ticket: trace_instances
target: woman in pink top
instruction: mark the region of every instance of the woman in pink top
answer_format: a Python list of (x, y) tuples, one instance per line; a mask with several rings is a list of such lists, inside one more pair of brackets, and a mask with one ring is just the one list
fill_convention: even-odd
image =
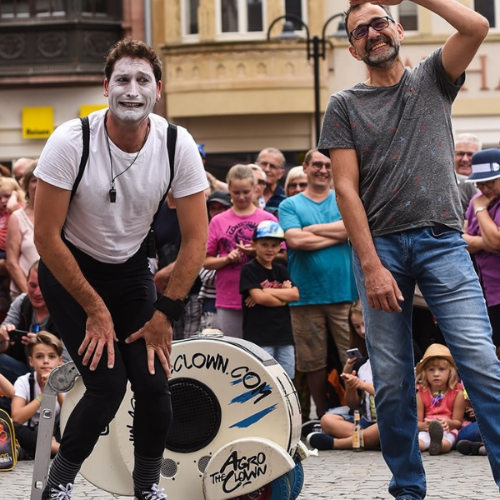
[(39, 259), (38, 253), (34, 244), (33, 229), (34, 200), (37, 182), (37, 178), (33, 174), (37, 161), (33, 161), (27, 168), (21, 180), (21, 185), (25, 193), (26, 201), (25, 206), (13, 212), (9, 220), (6, 239), (7, 259), (6, 257), (7, 269), (11, 278), (10, 289), (11, 300), (14, 300), (19, 294), (27, 291), (27, 275), (29, 270), (33, 263)]
[(216, 294), (217, 324), (225, 335), (235, 337), (242, 338), (242, 300), (239, 290), (239, 279), (242, 265), (255, 255), (251, 244), (253, 232), (258, 223), (264, 220), (277, 220), (273, 215), (255, 206), (252, 202), (254, 194), (255, 178), (251, 167), (247, 165), (237, 164), (230, 169), (226, 179), (233, 204), (231, 208), (222, 213), (217, 215), (210, 221), (208, 233), (207, 252), (204, 268), (216, 270)]
[(450, 451), (454, 444), (463, 420), (465, 405), (465, 400), (463, 394), (463, 386), (459, 382), (455, 363), (448, 348), (440, 344), (431, 344), (426, 350), (422, 359), (416, 366), (417, 394), (417, 411), (420, 451), (429, 450), (429, 455), (436, 455)]

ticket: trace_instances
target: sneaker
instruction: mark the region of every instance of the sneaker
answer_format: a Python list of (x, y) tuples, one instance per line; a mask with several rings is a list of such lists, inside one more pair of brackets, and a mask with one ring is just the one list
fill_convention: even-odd
[(150, 490), (145, 490), (141, 491), (135, 490), (135, 500), (162, 500), (167, 499), (167, 495), (164, 492), (163, 488), (160, 489), (156, 483), (152, 485)]
[(41, 500), (71, 500), (71, 498), (73, 487), (73, 483), (68, 483), (65, 488), (61, 483), (57, 488), (53, 487), (46, 486), (42, 493)]
[(457, 442), (456, 449), (461, 453), (465, 455), (486, 455), (486, 451), (485, 448), (481, 442), (477, 442), (468, 440), (461, 440)]
[(315, 419), (313, 420), (309, 420), (302, 424), (302, 431), (301, 433), (303, 437), (305, 437), (311, 433), (314, 432), (321, 432), (321, 427), (320, 420)]
[(307, 444), (312, 448), (315, 448), (319, 450), (333, 450), (334, 439), (333, 437), (323, 432), (313, 432), (308, 434), (306, 440)]
[(430, 439), (429, 454), (432, 455), (440, 455), (442, 447), (443, 431), (442, 425), (436, 420), (430, 421), (429, 428)]

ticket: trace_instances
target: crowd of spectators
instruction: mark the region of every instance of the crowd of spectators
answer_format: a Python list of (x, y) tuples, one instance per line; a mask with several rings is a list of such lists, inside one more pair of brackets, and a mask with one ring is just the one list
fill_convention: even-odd
[[(350, 448), (353, 410), (362, 407), (365, 424), (365, 446), (377, 448), (379, 442), (375, 416), (368, 411), (374, 408), (371, 378), (359, 373), (370, 369), (363, 337), (353, 334), (352, 313), (361, 314), (352, 269), (350, 244), (335, 199), (330, 159), (314, 149), (306, 153), (302, 165), (287, 167), (284, 154), (277, 148), (267, 147), (256, 156), (255, 163), (233, 165), (223, 182), (207, 172), (210, 188), (206, 190), (209, 235), (205, 263), (188, 296), (184, 317), (174, 325), (174, 339), (188, 338), (207, 328), (218, 328), (227, 336), (245, 338), (257, 343), (278, 358), (287, 349), (281, 363), (295, 383), (301, 402), (304, 422), (317, 422), (312, 442), (322, 449)], [(37, 180), (33, 173), (37, 161), (21, 158), (14, 166), (12, 177), (0, 177), (0, 265), (2, 320), (0, 327), (0, 372), (4, 385), (0, 405), (10, 410), (11, 393), (8, 386), (34, 369), (27, 349), (39, 331), (49, 331), (58, 336), (38, 286), (37, 271), (39, 258), (33, 240), (33, 207)], [(474, 171), (474, 164), (482, 165), (487, 161), (500, 163), (500, 150), (481, 151), (480, 140), (472, 134), (460, 134), (456, 138), (455, 167), (465, 218), (464, 235), (480, 276), (486, 280), (488, 308), (493, 326), (495, 344), (499, 346), (497, 293), (492, 288), (489, 269), (497, 267), (499, 214), (498, 207), (500, 174)], [(174, 200), (170, 195), (159, 213), (155, 229), (158, 257), (151, 266), (159, 293), (165, 288), (175, 263), (180, 241)], [(446, 344), (435, 321), (417, 289), (414, 328), (415, 361), (432, 343)], [(327, 407), (328, 376), (332, 369), (337, 371), (350, 401), (345, 414)], [(283, 323), (284, 314), (289, 320), (289, 335), (283, 329), (283, 343), (262, 321), (271, 325), (274, 315)], [(263, 220), (276, 225), (283, 234), (275, 244), (277, 234), (256, 237), (256, 229)], [(468, 454), (487, 453), (476, 430), (475, 442), (458, 447)], [(347, 358), (346, 351), (354, 345), (361, 348), (361, 358)], [(61, 344), (61, 362), (71, 360)], [(251, 326), (256, 324), (262, 324), (258, 336)], [(200, 145), (200, 154), (206, 159), (205, 149)], [(310, 413), (311, 399), (317, 414)], [(240, 282), (242, 268), (246, 273)], [(276, 299), (282, 296), (291, 300)]]

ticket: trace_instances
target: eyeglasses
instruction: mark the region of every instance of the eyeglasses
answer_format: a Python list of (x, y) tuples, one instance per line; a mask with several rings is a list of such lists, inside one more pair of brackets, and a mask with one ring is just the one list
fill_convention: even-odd
[(278, 165), (275, 165), (269, 162), (265, 161), (259, 161), (258, 164), (260, 166), (263, 168), (267, 167), (267, 165), (270, 169), (275, 170), (282, 169), (282, 167)]
[(356, 40), (360, 40), (368, 36), (369, 30), (370, 27), (379, 32), (387, 28), (390, 21), (395, 22), (392, 18), (388, 16), (382, 17), (377, 17), (371, 20), (369, 24), (362, 24), (358, 26), (349, 33), (349, 37)]
[(473, 152), (457, 151), (455, 152), (456, 156), (461, 156), (459, 157), (467, 156), (472, 157), (474, 153)]
[(299, 187), (303, 189), (305, 189), (307, 186), (307, 182), (300, 182), (296, 183), (290, 182), (288, 185), (289, 188), (295, 188)]
[(496, 181), (498, 179), (492, 179), (494, 180), (483, 181), (479, 181), (475, 183), (478, 188), (481, 187), (492, 187)]
[(329, 162), (315, 161), (310, 164), (313, 168), (319, 170), (323, 167), (327, 168), (325, 169), (330, 169), (331, 167), (331, 163)]

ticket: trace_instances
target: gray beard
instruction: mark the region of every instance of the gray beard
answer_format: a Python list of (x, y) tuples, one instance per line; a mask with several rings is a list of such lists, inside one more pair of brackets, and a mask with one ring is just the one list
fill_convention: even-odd
[(362, 59), (365, 64), (371, 67), (382, 68), (389, 67), (394, 60), (398, 58), (400, 46), (398, 44), (397, 46), (391, 45), (391, 52), (384, 57), (380, 59), (372, 60), (368, 54)]

